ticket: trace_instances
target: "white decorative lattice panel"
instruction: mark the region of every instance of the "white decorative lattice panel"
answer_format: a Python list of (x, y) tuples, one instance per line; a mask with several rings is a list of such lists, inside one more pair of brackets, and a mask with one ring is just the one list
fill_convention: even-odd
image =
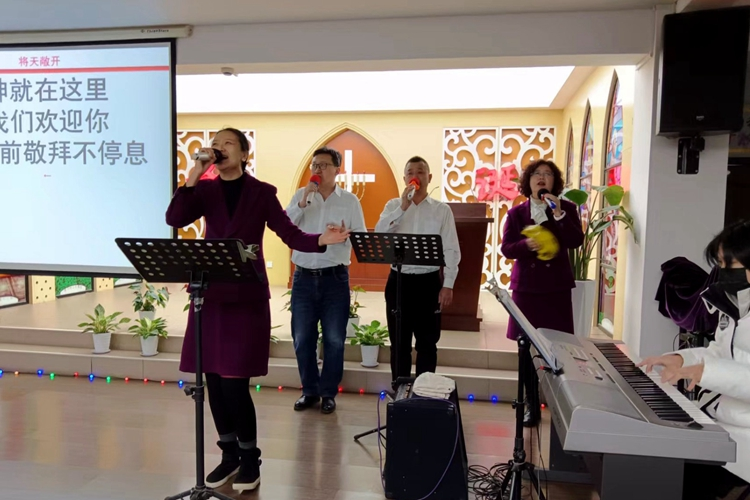
[[(177, 154), (178, 164), (177, 180), (179, 186), (184, 185), (187, 179), (189, 170), (193, 164), (193, 160), (189, 157), (200, 148), (209, 147), (218, 130), (180, 130), (177, 134)], [(178, 239), (202, 239), (205, 235), (205, 220), (202, 218), (183, 228), (178, 230)], [(242, 130), (249, 143), (249, 150), (248, 163), (246, 169), (252, 176), (256, 176), (256, 138), (254, 130)]]
[(452, 202), (486, 202), (495, 221), (489, 226), (485, 250), (483, 282), (493, 276), (504, 288), (509, 285), (513, 262), (500, 254), (504, 223), (507, 212), (511, 207), (523, 202), (525, 198), (518, 194), (517, 180), (522, 174), (523, 167), (532, 161), (542, 158), (553, 159), (555, 150), (555, 127), (479, 127), (475, 128), (444, 128), (442, 183), (442, 200)]

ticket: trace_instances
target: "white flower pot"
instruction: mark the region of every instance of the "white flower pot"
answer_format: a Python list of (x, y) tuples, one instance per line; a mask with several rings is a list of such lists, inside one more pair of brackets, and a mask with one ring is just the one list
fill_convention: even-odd
[(362, 359), (361, 365), (365, 367), (375, 367), (379, 365), (378, 360), (379, 346), (371, 346), (361, 345), (361, 349)]
[(321, 352), (322, 350), (322, 344), (318, 342), (316, 350), (317, 362), (318, 365), (322, 365), (323, 361)]
[(146, 318), (152, 321), (155, 319), (155, 311), (139, 311), (138, 314), (139, 314), (139, 318), (142, 319)]
[(94, 346), (93, 354), (104, 354), (110, 352), (111, 333), (101, 333), (99, 334), (92, 334)]
[(574, 332), (577, 337), (589, 338), (593, 324), (593, 315), (595, 296), (595, 281), (591, 280), (575, 281), (576, 286), (572, 291), (573, 316), (574, 320)]
[(359, 325), (359, 322), (360, 318), (358, 317), (351, 318), (351, 316), (348, 320), (346, 331), (346, 337), (348, 338), (352, 338), (356, 336), (355, 329), (354, 331), (353, 325)]
[(152, 336), (147, 338), (140, 337), (140, 340), (142, 353), (141, 355), (145, 357), (155, 356), (159, 352), (157, 351), (159, 336)]

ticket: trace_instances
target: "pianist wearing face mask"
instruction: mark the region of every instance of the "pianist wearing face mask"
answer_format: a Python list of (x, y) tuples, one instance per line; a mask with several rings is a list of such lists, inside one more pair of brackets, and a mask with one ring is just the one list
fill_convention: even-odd
[(750, 221), (744, 221), (727, 227), (707, 246), (706, 255), (708, 262), (720, 266), (718, 280), (701, 294), (709, 311), (720, 315), (714, 339), (707, 347), (686, 349), (660, 356), (647, 358), (639, 364), (649, 371), (654, 367), (662, 367), (661, 379), (674, 385), (681, 379), (689, 380), (688, 389), (692, 390), (697, 384), (702, 390), (698, 404), (728, 432), (737, 445), (737, 460), (723, 467), (692, 464), (686, 466), (683, 499), (695, 500), (722, 498), (734, 487), (746, 484), (750, 479), (750, 290)]

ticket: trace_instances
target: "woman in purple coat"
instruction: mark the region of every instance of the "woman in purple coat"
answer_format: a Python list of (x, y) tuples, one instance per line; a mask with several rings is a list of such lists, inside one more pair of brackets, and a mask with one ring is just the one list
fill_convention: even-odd
[[(210, 158), (206, 161), (197, 160), (184, 186), (177, 189), (166, 213), (167, 224), (174, 227), (184, 227), (202, 217), (206, 219), (206, 238), (238, 238), (246, 245), (257, 244), (261, 247), (254, 265), (261, 281), (236, 284), (210, 284), (204, 294), (202, 313), (203, 350), (202, 358), (208, 392), (209, 404), (220, 439), (218, 445), (222, 452), (222, 462), (206, 478), (206, 485), (214, 488), (222, 485), (236, 473), (233, 489), (240, 491), (255, 489), (260, 481), (260, 451), (257, 447), (257, 429), (255, 409), (249, 390), (249, 378), (267, 375), (268, 370), (271, 324), (269, 301), (270, 295), (262, 246), (264, 230), (267, 224), (290, 248), (305, 252), (325, 253), (326, 245), (342, 243), (349, 235), (345, 228), (329, 227), (324, 234), (306, 234), (290, 221), (277, 198), (275, 187), (254, 178), (245, 172), (250, 145), (243, 133), (229, 127), (216, 134), (211, 147), (202, 149)], [(180, 371), (195, 372), (194, 326), (191, 308), (181, 356)], [(201, 176), (214, 164), (220, 176), (211, 180), (201, 180)], [(223, 158), (217, 162), (214, 149), (220, 151)]]
[[(553, 329), (574, 334), (571, 288), (576, 286), (567, 250), (579, 247), (583, 242), (583, 232), (576, 204), (558, 198), (563, 189), (563, 180), (559, 168), (550, 160), (537, 160), (526, 166), (521, 181), (521, 193), (530, 199), (508, 211), (501, 247), (502, 254), (507, 258), (515, 260), (512, 272), (510, 285), (513, 300), (534, 327)], [(551, 260), (540, 260), (537, 255), (538, 243), (522, 234), (522, 229), (534, 225), (540, 225), (553, 233), (559, 244), (559, 252)], [(528, 426), (535, 426), (540, 417), (538, 390), (538, 381), (532, 364), (529, 359), (526, 391), (528, 403), (524, 423)], [(508, 326), (507, 337), (516, 340), (522, 332), (517, 324), (511, 320)], [(554, 211), (545, 200), (551, 201), (555, 206)], [(545, 193), (540, 197), (539, 192), (544, 189)]]

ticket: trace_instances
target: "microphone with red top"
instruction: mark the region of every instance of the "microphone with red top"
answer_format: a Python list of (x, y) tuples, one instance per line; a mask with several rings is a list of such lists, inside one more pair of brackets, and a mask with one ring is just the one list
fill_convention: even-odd
[[(321, 179), (319, 175), (315, 174), (313, 175), (312, 175), (310, 179), (310, 183), (316, 184), (316, 188), (319, 187), (319, 186)], [(306, 203), (309, 205), (313, 202), (315, 192), (310, 192), (308, 195)]]
[(420, 181), (416, 178), (412, 178), (414, 179), (410, 180), (409, 185), (411, 189), (406, 198), (410, 201), (412, 200), (414, 195), (416, 191), (420, 189)]

